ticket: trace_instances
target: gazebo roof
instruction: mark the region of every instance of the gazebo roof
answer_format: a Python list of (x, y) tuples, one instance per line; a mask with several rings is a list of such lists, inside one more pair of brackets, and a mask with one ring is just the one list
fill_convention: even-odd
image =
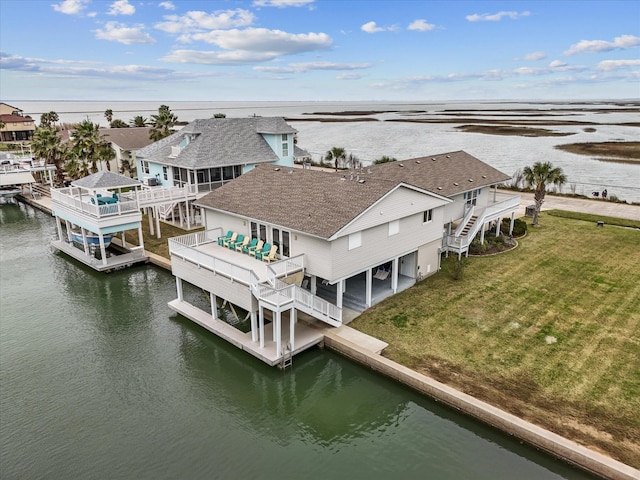
[(111, 188), (120, 188), (140, 186), (143, 183), (138, 180), (119, 174), (108, 171), (101, 171), (72, 182), (72, 186), (84, 188), (89, 190), (102, 188), (106, 189)]

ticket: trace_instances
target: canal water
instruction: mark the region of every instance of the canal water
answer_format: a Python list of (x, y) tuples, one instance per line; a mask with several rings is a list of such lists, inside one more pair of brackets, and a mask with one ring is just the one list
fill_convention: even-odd
[[(583, 479), (592, 477), (328, 351), (313, 350), (296, 357), (292, 368), (284, 372), (267, 366), (169, 310), (166, 303), (175, 297), (175, 283), (169, 272), (153, 267), (142, 266), (107, 274), (96, 273), (48, 247), (56, 233), (53, 218), (24, 204), (5, 204), (0, 207), (0, 469), (1, 479), (303, 479), (464, 479)], [(191, 301), (208, 302), (201, 291), (188, 290)]]

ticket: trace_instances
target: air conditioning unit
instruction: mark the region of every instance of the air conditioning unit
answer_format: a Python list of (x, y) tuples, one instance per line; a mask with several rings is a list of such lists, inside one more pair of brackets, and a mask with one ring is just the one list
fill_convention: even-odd
[(156, 178), (154, 177), (148, 176), (143, 178), (143, 184), (144, 184), (148, 186), (157, 186), (158, 184), (158, 182)]

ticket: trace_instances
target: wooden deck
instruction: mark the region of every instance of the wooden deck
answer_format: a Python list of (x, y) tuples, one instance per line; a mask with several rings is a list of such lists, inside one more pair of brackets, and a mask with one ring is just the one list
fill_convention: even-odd
[[(276, 344), (273, 338), (273, 332), (272, 323), (265, 325), (265, 339), (264, 348), (260, 348), (259, 342), (252, 341), (250, 332), (244, 333), (223, 321), (212, 317), (209, 313), (193, 306), (186, 302), (176, 299), (167, 303), (171, 309), (187, 318), (271, 366), (281, 363), (282, 358), (276, 349)], [(293, 355), (300, 353), (324, 341), (323, 331), (299, 319), (295, 326), (295, 342)], [(289, 338), (289, 316), (283, 313), (282, 324), (282, 341), (284, 346)]]

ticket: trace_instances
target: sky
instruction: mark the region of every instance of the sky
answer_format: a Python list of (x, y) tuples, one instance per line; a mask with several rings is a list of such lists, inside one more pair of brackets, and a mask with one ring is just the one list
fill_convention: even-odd
[(199, 1), (175, 0), (0, 0), (0, 100), (206, 101), (368, 101), (561, 100), (640, 99), (640, 1), (557, 0), (547, 1), (307, 0)]

